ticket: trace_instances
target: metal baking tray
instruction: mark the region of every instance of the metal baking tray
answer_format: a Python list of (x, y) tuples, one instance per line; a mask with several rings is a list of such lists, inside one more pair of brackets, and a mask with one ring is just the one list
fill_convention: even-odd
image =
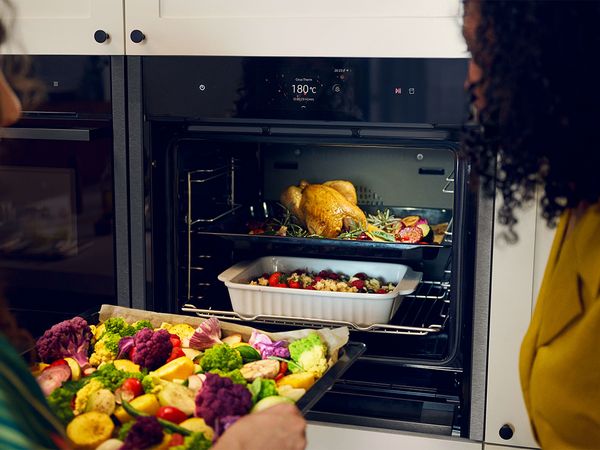
[[(314, 406), (333, 386), (340, 378), (357, 360), (366, 351), (366, 346), (364, 343), (349, 341), (339, 350), (338, 359), (334, 365), (328, 369), (322, 377), (318, 379), (315, 383), (295, 404), (303, 414), (307, 414), (312, 406)], [(94, 309), (75, 315), (85, 319), (90, 324), (95, 324), (99, 322), (100, 311)], [(29, 362), (33, 362), (35, 353), (34, 347), (22, 352), (22, 356)], [(187, 315), (181, 315), (183, 321), (187, 317), (195, 317)]]
[[(239, 208), (226, 217), (209, 225), (202, 225), (195, 228), (191, 231), (198, 235), (218, 237), (233, 242), (234, 246), (242, 249), (256, 247), (274, 253), (291, 249), (339, 257), (344, 256), (357, 256), (384, 257), (393, 255), (398, 257), (399, 253), (409, 253), (414, 256), (430, 259), (435, 258), (441, 248), (452, 246), (451, 240), (445, 239), (439, 244), (412, 244), (305, 237), (300, 238), (296, 237), (269, 235), (250, 235), (246, 224), (250, 221), (261, 221), (276, 217), (278, 212), (283, 207), (273, 202), (264, 202), (258, 205)], [(412, 215), (418, 215), (426, 219), (433, 225), (443, 223), (450, 224), (446, 234), (451, 235), (450, 228), (453, 214), (452, 210), (446, 209), (381, 206), (360, 206), (366, 214), (375, 214), (377, 210), (382, 211), (388, 209), (397, 217), (404, 217)]]

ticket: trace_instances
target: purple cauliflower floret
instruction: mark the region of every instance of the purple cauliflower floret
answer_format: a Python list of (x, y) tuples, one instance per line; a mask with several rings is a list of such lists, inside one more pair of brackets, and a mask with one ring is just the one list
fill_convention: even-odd
[(163, 438), (163, 429), (156, 417), (150, 416), (142, 416), (137, 418), (135, 424), (134, 423), (127, 434), (123, 444), (118, 450), (143, 450), (158, 444), (162, 442)]
[(36, 344), (36, 349), (40, 358), (43, 362), (50, 363), (63, 358), (68, 357), (72, 358), (79, 363), (80, 367), (85, 367), (89, 364), (88, 357), (89, 348), (92, 337), (92, 332), (86, 320), (80, 317), (75, 317), (56, 324), (46, 331), (38, 340)]
[(240, 384), (234, 384), (230, 378), (221, 377), (215, 374), (207, 373), (202, 387), (198, 393), (195, 400), (196, 407), (194, 416), (203, 418), (209, 426), (214, 428), (218, 419), (222, 419), (228, 416), (240, 416), (245, 414), (252, 408), (252, 400), (250, 391), (244, 386)]
[(173, 346), (170, 340), (170, 335), (167, 330), (161, 329), (154, 331), (148, 328), (143, 328), (134, 335), (134, 347), (132, 357), (133, 362), (141, 366), (150, 370), (154, 370), (165, 364), (171, 354)]
[(273, 342), (267, 335), (258, 332), (254, 329), (248, 343), (257, 350), (261, 355), (261, 359), (266, 359), (272, 356), (289, 359), (290, 355), (288, 344), (286, 341), (277, 341)]
[(226, 416), (217, 418), (215, 423), (214, 434), (213, 442), (216, 442), (221, 435), (239, 419), (243, 416), (236, 415), (234, 416)]

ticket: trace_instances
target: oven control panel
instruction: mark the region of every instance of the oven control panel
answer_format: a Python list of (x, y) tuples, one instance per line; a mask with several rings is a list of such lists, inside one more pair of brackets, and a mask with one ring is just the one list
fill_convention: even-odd
[(194, 120), (219, 119), (254, 119), (305, 120), (419, 124), (460, 124), (466, 117), (466, 95), (463, 89), (467, 66), (466, 59), (425, 59), (339, 58), (257, 57), (253, 58), (219, 57), (148, 57), (143, 59), (144, 100), (147, 115), (151, 117), (181, 117)]

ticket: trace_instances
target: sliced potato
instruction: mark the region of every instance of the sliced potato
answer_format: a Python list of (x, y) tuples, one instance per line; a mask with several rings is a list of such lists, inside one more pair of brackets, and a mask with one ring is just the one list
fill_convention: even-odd
[(95, 449), (101, 444), (110, 438), (114, 430), (114, 424), (108, 414), (92, 411), (77, 416), (67, 425), (67, 435), (72, 442), (75, 448), (79, 450), (91, 450)]
[(78, 362), (72, 358), (68, 357), (64, 358), (64, 359), (67, 363), (69, 367), (71, 370), (71, 380), (76, 381), (80, 379), (81, 378), (82, 372), (81, 368)]
[(184, 379), (193, 374), (194, 372), (194, 362), (186, 356), (182, 356), (169, 362), (149, 374), (151, 375), (165, 380)]
[[(144, 394), (133, 399), (130, 404), (133, 408), (141, 412), (146, 413), (150, 415), (155, 415), (160, 407), (160, 404), (156, 395), (152, 394)], [(114, 415), (122, 424), (134, 419), (125, 411), (125, 409), (121, 406), (115, 410)]]
[(236, 344), (242, 342), (242, 338), (241, 334), (232, 334), (222, 339), (222, 342), (227, 344), (231, 346), (231, 345)]
[(115, 410), (116, 405), (115, 396), (110, 390), (103, 388), (91, 393), (88, 399), (86, 406), (86, 412), (96, 411), (97, 412), (101, 412), (109, 415), (112, 415)]
[(133, 361), (125, 359), (118, 359), (113, 361), (115, 368), (122, 371), (135, 373), (140, 372), (140, 367), (139, 365), (134, 363)]
[(203, 432), (206, 438), (212, 441), (214, 434), (214, 430), (209, 426), (205, 423), (204, 419), (198, 417), (194, 417), (185, 420), (178, 425), (189, 430), (193, 432)]

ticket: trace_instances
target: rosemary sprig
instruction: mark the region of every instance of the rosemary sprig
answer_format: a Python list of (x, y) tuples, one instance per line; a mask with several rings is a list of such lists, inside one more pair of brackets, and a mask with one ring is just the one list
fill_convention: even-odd
[(369, 214), (367, 219), (370, 224), (388, 233), (394, 233), (397, 226), (401, 219), (396, 217), (391, 213), (389, 209), (382, 211), (377, 210), (376, 215)]

